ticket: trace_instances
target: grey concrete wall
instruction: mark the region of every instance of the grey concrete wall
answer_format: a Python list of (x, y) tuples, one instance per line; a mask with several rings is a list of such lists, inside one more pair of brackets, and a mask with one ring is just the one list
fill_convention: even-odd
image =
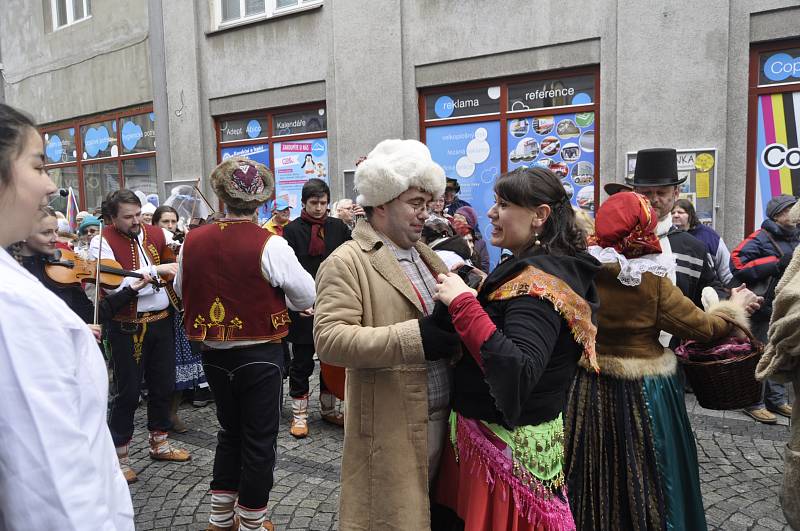
[(31, 112), (39, 122), (46, 123), (101, 112), (151, 101), (151, 81), (147, 47), (148, 24), (147, 3), (141, 0), (97, 0), (92, 3), (92, 18), (56, 31), (45, 27), (50, 15), (42, 9), (45, 2), (38, 0), (4, 0), (3, 10), (15, 16), (0, 16), (0, 42), (4, 55), (7, 102)]

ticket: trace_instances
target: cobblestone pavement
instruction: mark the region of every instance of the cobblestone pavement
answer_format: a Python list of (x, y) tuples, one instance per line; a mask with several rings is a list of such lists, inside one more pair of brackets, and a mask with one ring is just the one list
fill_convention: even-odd
[[(702, 486), (709, 528), (727, 531), (750, 530), (788, 530), (778, 500), (782, 478), (784, 448), (789, 433), (786, 420), (775, 426), (760, 425), (737, 412), (712, 412), (697, 405), (692, 395), (687, 395), (687, 407), (696, 434)], [(132, 466), (139, 474), (139, 482), (131, 486), (137, 529), (143, 531), (155, 529), (184, 530), (205, 530), (210, 503), (209, 486), (217, 427), (213, 405), (198, 409), (186, 404), (179, 413), (191, 431), (172, 438), (192, 452), (192, 461), (181, 464), (154, 462), (147, 457), (146, 431), (137, 428), (131, 450)], [(288, 396), (283, 409), (282, 429), (278, 439), (279, 453), (269, 507), (271, 519), (279, 530), (337, 530), (338, 485), (343, 437), (342, 429), (321, 422), (318, 403), (314, 397), (311, 404), (310, 437), (298, 441), (288, 434), (290, 411)], [(137, 410), (136, 425), (142, 427), (146, 424), (144, 408)]]

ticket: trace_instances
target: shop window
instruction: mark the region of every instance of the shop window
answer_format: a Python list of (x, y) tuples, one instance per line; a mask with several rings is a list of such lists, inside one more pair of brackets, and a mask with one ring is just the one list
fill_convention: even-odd
[(771, 198), (779, 194), (800, 195), (800, 43), (782, 42), (753, 46), (751, 50), (751, 62), (748, 119), (748, 171), (745, 218), (745, 228), (748, 233), (760, 226), (765, 217), (766, 205)]
[[(460, 188), (459, 197), (470, 203), (479, 215), (479, 229), (487, 239), (492, 228), (485, 214), (493, 204), (493, 186), (497, 175), (521, 167), (547, 167), (559, 177), (574, 206), (593, 214), (596, 198), (598, 126), (597, 83), (598, 72), (596, 68), (584, 68), (570, 71), (435, 89), (422, 92), (420, 104), (423, 141), (427, 144), (433, 157), (444, 169), (447, 176), (458, 179)], [(500, 250), (488, 245), (493, 267), (499, 259)]]
[[(53, 168), (48, 170), (48, 174), (58, 188), (62, 188), (66, 190), (71, 190), (75, 196), (77, 204), (81, 205), (80, 187), (78, 171), (77, 165), (72, 165)], [(62, 213), (66, 213), (67, 202), (67, 198), (57, 194), (49, 205)]]
[(45, 155), (47, 164), (53, 164), (73, 162), (77, 161), (77, 152), (75, 142), (75, 128), (71, 127), (49, 132), (44, 134)]
[[(255, 160), (274, 170), (275, 179), (275, 195), (288, 201), (292, 208), (292, 218), (300, 215), (301, 188), (310, 177), (320, 178), (328, 182), (328, 167), (327, 122), (325, 105), (317, 104), (291, 109), (281, 109), (276, 112), (265, 111), (248, 115), (217, 118), (218, 156), (221, 161), (233, 156), (240, 156)], [(271, 200), (259, 212), (259, 217), (264, 221), (271, 213)]]
[(105, 121), (81, 126), (80, 131), (83, 144), (83, 149), (82, 160), (88, 160), (109, 157), (113, 157), (118, 155), (117, 142), (117, 124), (116, 120)]
[(120, 189), (119, 171), (117, 162), (104, 162), (100, 163), (88, 164), (83, 167), (83, 187), (85, 199), (85, 209), (91, 211), (100, 207), (104, 198), (109, 193)]
[(120, 139), (123, 147), (122, 154), (131, 154), (155, 151), (155, 116), (153, 112), (128, 117), (120, 119), (121, 127)]
[(51, 17), (53, 25), (53, 31), (91, 17), (91, 0), (51, 0), (50, 4), (51, 10)]
[[(107, 193), (123, 186), (135, 190), (140, 190), (146, 194), (157, 193), (157, 176), (155, 150), (155, 115), (147, 108), (137, 108), (44, 128), (42, 135), (45, 148), (46, 167), (58, 186), (67, 189), (72, 188), (80, 208), (86, 210), (98, 207)], [(63, 212), (67, 203), (63, 200), (56, 198), (52, 205)]]
[(224, 27), (258, 20), (320, 5), (323, 0), (217, 0), (217, 14), (219, 26)]
[(154, 155), (151, 157), (141, 157), (126, 159), (122, 160), (122, 168), (125, 187), (134, 191), (140, 191), (146, 195), (154, 194), (158, 195), (158, 187), (156, 169), (156, 159)]

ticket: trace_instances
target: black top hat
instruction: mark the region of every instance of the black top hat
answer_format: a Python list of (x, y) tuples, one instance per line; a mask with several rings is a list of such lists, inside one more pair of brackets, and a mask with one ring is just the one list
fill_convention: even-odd
[(687, 177), (679, 178), (677, 170), (677, 154), (675, 149), (667, 148), (652, 148), (638, 151), (637, 153), (635, 170), (633, 180), (631, 184), (636, 187), (654, 187), (678, 185), (684, 182)]
[(604, 184), (604, 189), (607, 195), (611, 196), (617, 193), (622, 192), (629, 192), (634, 190), (632, 183), (632, 180), (626, 177), (624, 183), (612, 182)]

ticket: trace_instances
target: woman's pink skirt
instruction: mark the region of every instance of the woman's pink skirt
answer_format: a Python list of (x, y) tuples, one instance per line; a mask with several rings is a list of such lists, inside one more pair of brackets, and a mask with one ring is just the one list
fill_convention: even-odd
[(524, 531), (575, 530), (575, 525), (563, 488), (555, 492), (538, 483), (524, 484), (514, 473), (514, 465), (505, 444), (480, 422), (458, 416), (457, 428), (458, 461), (452, 445), (448, 439), (441, 458), (439, 471), (433, 495), (436, 502), (452, 509), (465, 523), (465, 531)]

